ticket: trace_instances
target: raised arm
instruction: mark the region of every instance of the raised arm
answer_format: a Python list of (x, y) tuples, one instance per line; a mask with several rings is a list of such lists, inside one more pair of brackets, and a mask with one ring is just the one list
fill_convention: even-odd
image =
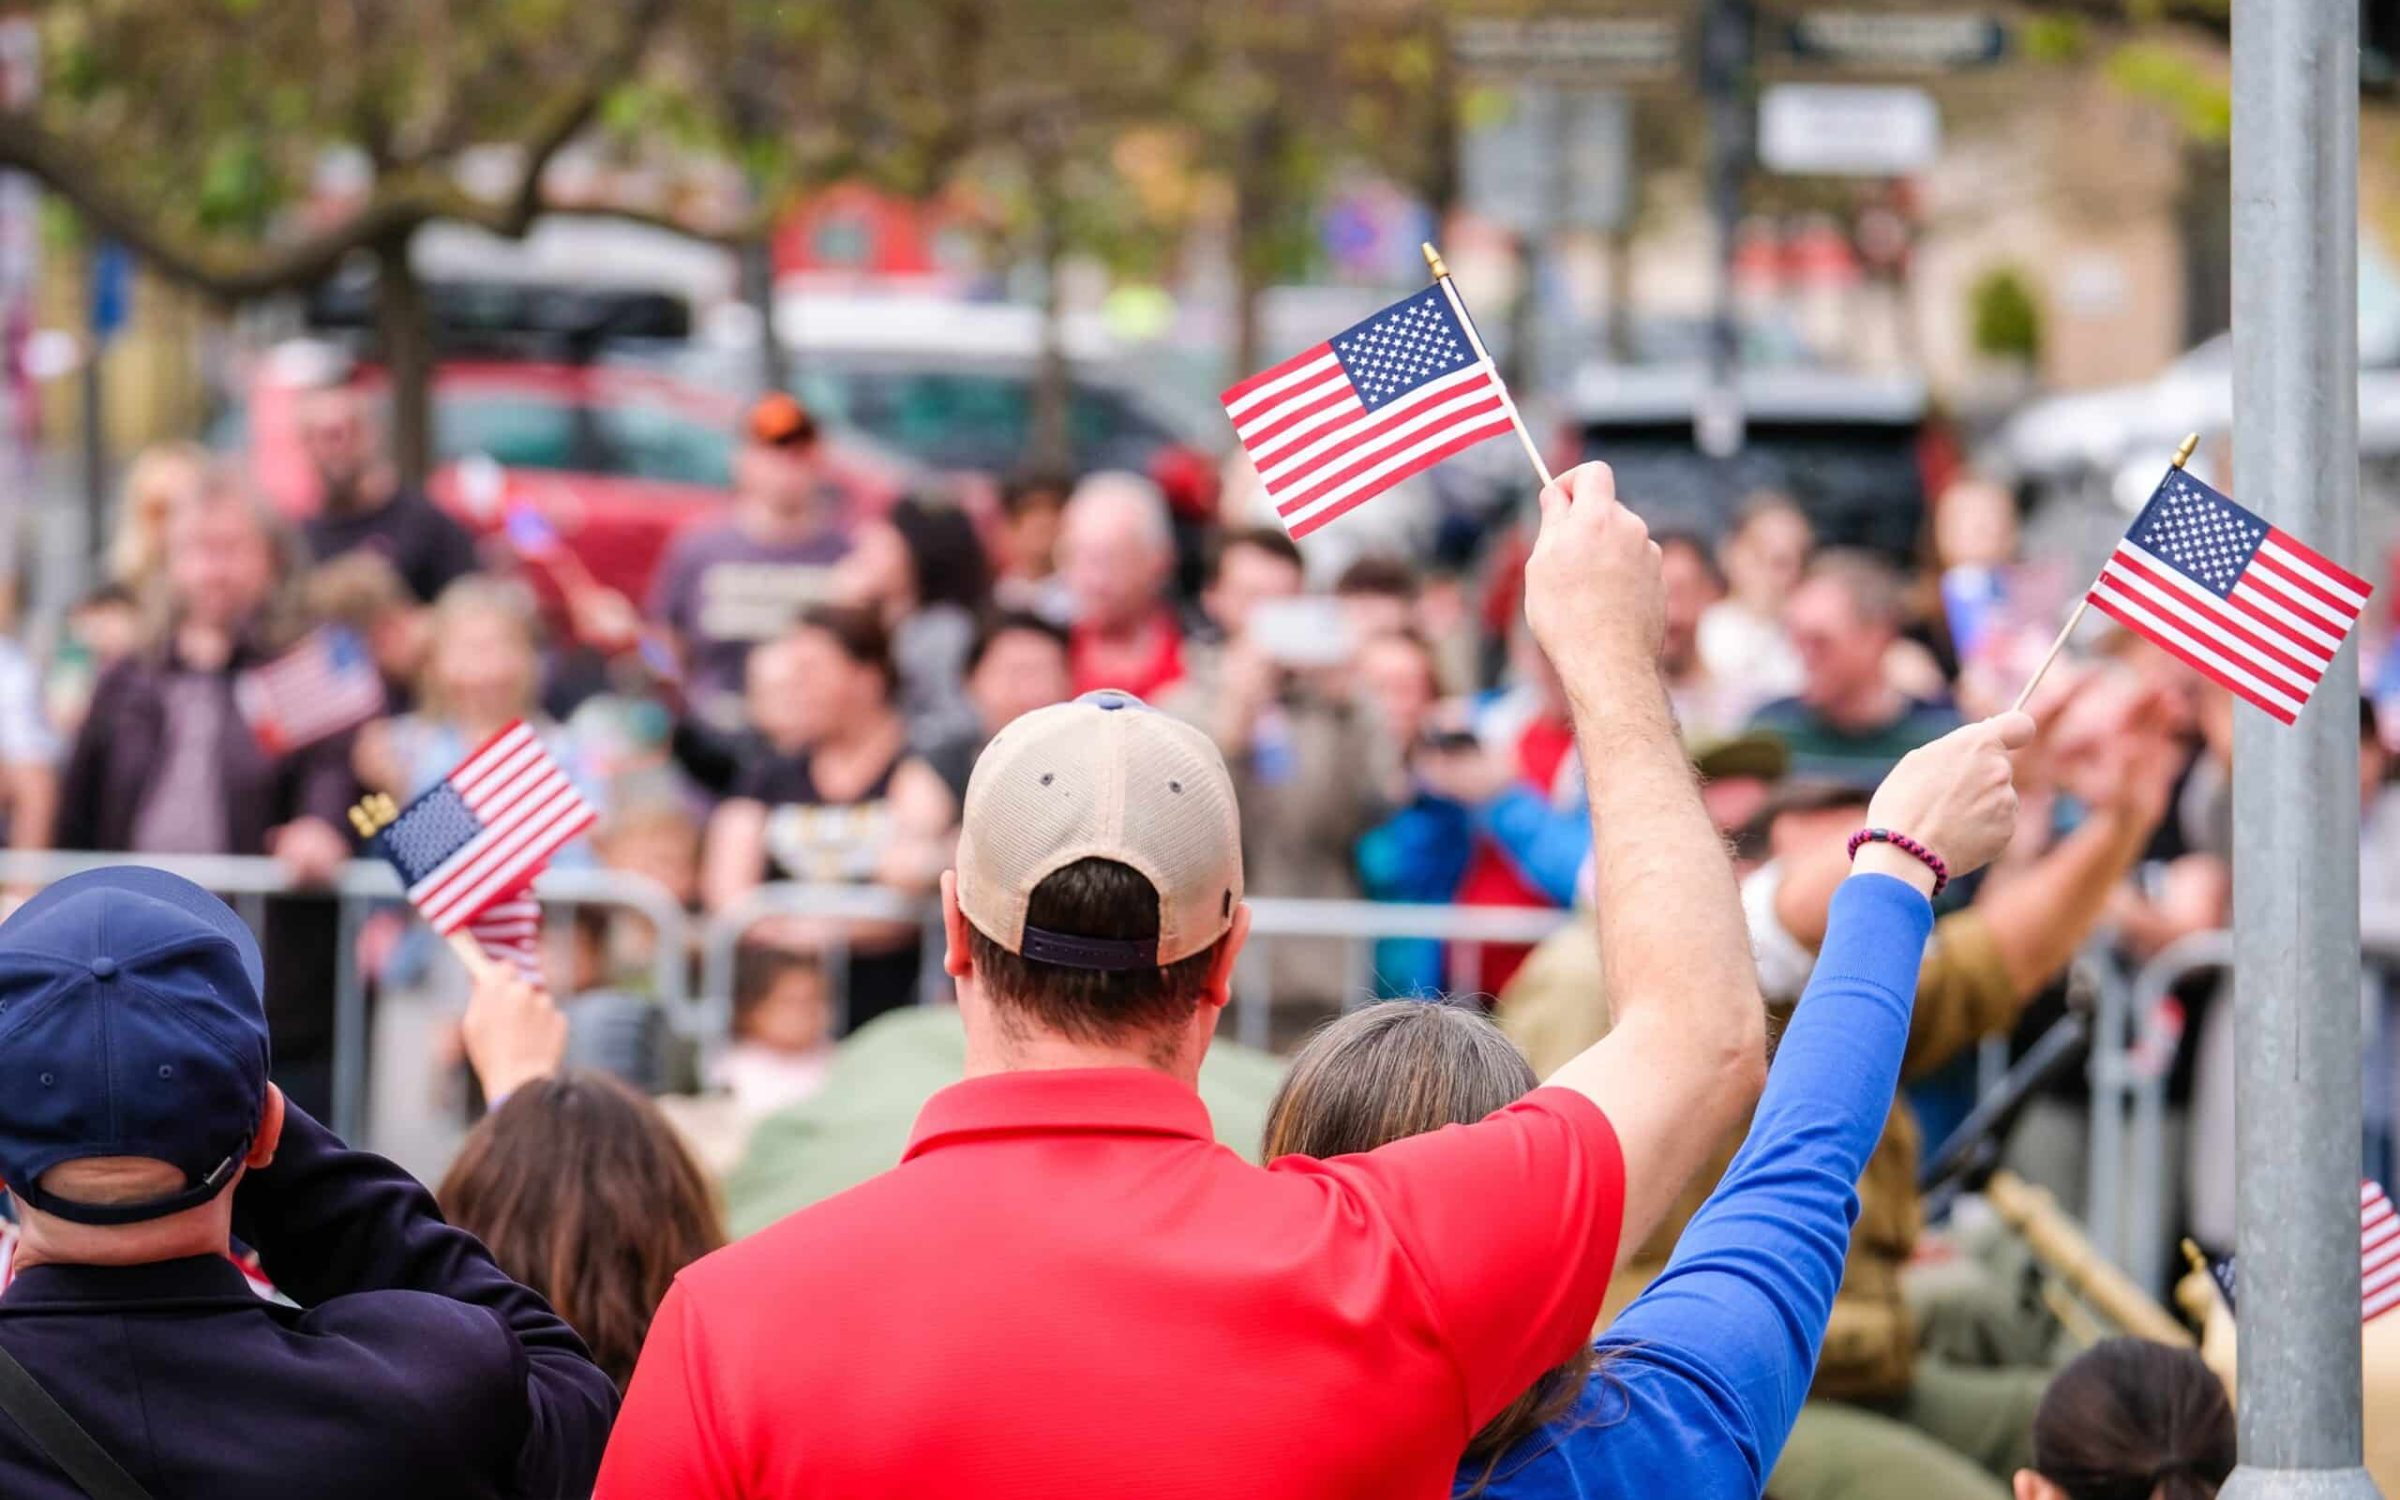
[(1610, 1035), (1560, 1067), (1546, 1082), (1584, 1094), (1603, 1109), (1615, 1131), (1625, 1163), (1625, 1212), (1618, 1253), (1620, 1263), (1644, 1242), (1694, 1171), (1755, 1102), (1765, 1074), (1763, 1008), (1729, 858), (1705, 811), (1669, 709), (1657, 662), (1664, 624), (1660, 556), (1642, 521), (1618, 502), (1606, 464), (1581, 465), (1543, 491), (1540, 535), (1527, 565), (1526, 608), (1534, 633), (1564, 682), (1587, 780), (1593, 833), (1595, 900), (1603, 978), (1614, 1018)]

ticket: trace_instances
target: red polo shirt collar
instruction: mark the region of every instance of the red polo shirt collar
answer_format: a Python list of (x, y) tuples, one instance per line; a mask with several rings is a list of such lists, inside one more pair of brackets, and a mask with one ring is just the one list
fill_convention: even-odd
[(1215, 1141), (1212, 1124), (1204, 1103), (1190, 1085), (1148, 1068), (1120, 1068), (1012, 1071), (966, 1080), (945, 1088), (926, 1103), (916, 1121), (903, 1162), (945, 1145), (994, 1136), (1069, 1133), (1147, 1134)]

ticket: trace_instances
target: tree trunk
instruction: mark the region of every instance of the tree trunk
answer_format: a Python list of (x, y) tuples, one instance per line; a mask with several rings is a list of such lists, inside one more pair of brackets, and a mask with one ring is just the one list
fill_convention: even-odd
[(742, 295), (758, 318), (760, 344), (756, 371), (761, 393), (786, 389), (790, 364), (776, 326), (772, 242), (770, 232), (737, 247)]
[(382, 358), (389, 383), (391, 405), (389, 433), (393, 457), (401, 484), (413, 488), (422, 487), (431, 469), (433, 449), (431, 386), (434, 364), (432, 329), (424, 288), (409, 261), (413, 227), (378, 240), (372, 248), (376, 264), (376, 323)]
[(1270, 104), (1259, 112), (1244, 135), (1241, 157), (1235, 173), (1235, 372), (1238, 377), (1256, 370), (1260, 364), (1261, 328), (1259, 302), (1271, 280), (1276, 247), (1273, 242), (1284, 205), (1283, 182), (1286, 124), (1280, 109)]
[(1067, 245), (1062, 220), (1065, 207), (1059, 176), (1063, 165), (1058, 152), (1036, 148), (1030, 162), (1035, 213), (1034, 250), (1042, 272), (1041, 341), (1032, 390), (1026, 465), (1038, 472), (1072, 472), (1074, 461), (1069, 417), (1071, 378), (1064, 342), (1065, 298), (1062, 270)]

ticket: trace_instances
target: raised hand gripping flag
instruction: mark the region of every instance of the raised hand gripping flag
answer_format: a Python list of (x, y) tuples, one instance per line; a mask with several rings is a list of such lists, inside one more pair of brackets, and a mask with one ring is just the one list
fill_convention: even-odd
[(388, 704), (381, 676), (362, 642), (349, 631), (324, 628), (312, 632), (289, 651), (265, 664), (235, 677), (235, 705), (263, 749), (273, 756), (292, 752), (381, 716)]
[(513, 969), (520, 977), (537, 986), (542, 983), (540, 944), (542, 912), (539, 901), (527, 893), (492, 904), (465, 929), (485, 955), (495, 962)]
[(2368, 602), (2370, 585), (2177, 467), (2168, 472), (2102, 570), (2086, 602), (2286, 724), (2293, 722)]
[(377, 835), (381, 850), (401, 874), (410, 901), (434, 930), (446, 937), (465, 929), (503, 902), (524, 892), (556, 850), (593, 825), (597, 816), (528, 726), (513, 722), (471, 754), (441, 782), (410, 803)]
[(1446, 278), (1323, 342), (1226, 390), (1220, 398), (1287, 532), (1297, 540), (1423, 469), (1487, 439), (1508, 434), (1516, 418), (1507, 393)]

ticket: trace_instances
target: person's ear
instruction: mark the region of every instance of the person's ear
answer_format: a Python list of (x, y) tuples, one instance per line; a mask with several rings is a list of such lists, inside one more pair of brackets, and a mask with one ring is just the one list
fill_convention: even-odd
[(2012, 1487), (2015, 1500), (2064, 1500), (2058, 1488), (2031, 1468), (2019, 1468), (2012, 1476)]
[(244, 1163), (250, 1169), (261, 1169), (271, 1164), (279, 1144), (286, 1118), (286, 1101), (279, 1087), (269, 1084), (260, 1123)]
[(955, 979), (966, 978), (971, 972), (971, 950), (968, 938), (968, 924), (957, 899), (957, 873), (954, 869), (943, 871), (939, 878), (945, 940), (944, 971)]
[(1220, 1010), (1229, 1003), (1238, 958), (1248, 938), (1251, 925), (1251, 912), (1246, 902), (1236, 907), (1231, 926), (1218, 946), (1207, 976), (1202, 998), (1207, 1005)]

